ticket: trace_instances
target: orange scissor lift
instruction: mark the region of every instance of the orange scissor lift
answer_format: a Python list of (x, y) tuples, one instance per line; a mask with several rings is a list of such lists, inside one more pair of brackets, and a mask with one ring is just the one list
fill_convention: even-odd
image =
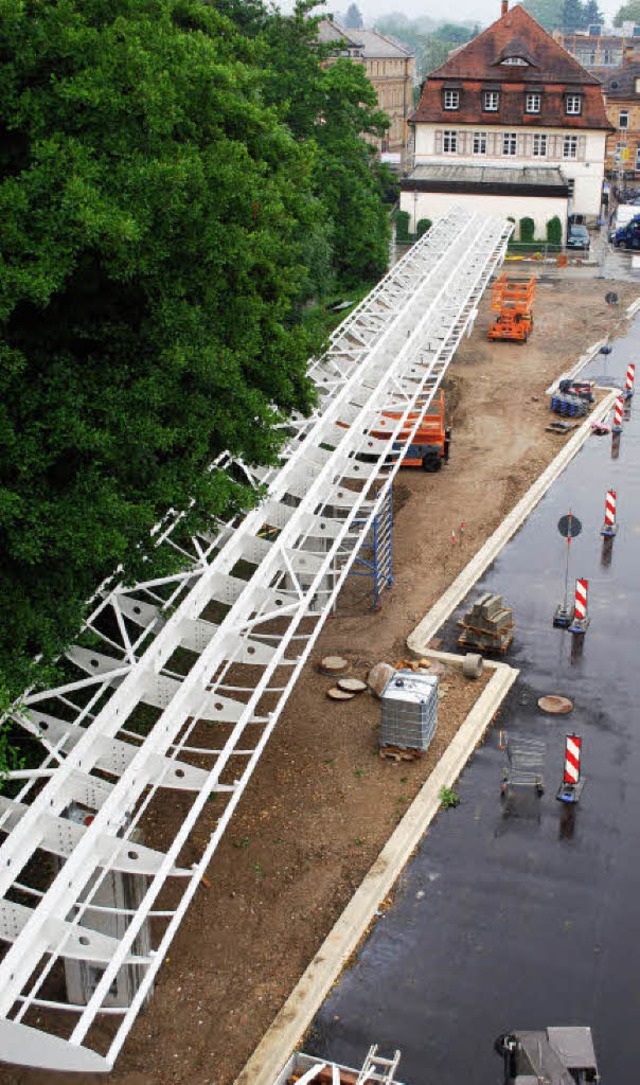
[(492, 321), (488, 334), (490, 340), (502, 339), (526, 342), (533, 326), (533, 304), (535, 293), (535, 279), (533, 275), (520, 277), (510, 276), (503, 272), (494, 282), (492, 289), (491, 310), (498, 314)]

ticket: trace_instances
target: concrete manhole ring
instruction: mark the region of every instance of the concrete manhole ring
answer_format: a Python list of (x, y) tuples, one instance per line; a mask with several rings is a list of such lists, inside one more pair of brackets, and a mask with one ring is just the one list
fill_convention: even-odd
[(573, 702), (566, 697), (552, 694), (544, 696), (538, 699), (538, 707), (545, 713), (556, 715), (565, 715), (571, 712), (573, 708)]

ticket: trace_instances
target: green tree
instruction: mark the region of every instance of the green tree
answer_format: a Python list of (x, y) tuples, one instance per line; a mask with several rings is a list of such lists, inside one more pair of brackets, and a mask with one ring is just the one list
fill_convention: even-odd
[(601, 14), (596, 0), (589, 0), (585, 4), (579, 0), (565, 0), (563, 16), (563, 27), (567, 32), (571, 33), (577, 30), (586, 29), (589, 25), (597, 23), (600, 24), (604, 22), (604, 18)]
[(621, 5), (616, 14), (613, 20), (613, 25), (617, 27), (621, 26), (624, 22), (628, 21), (640, 24), (640, 0), (629, 0), (626, 4)]
[(580, 0), (565, 0), (563, 11), (563, 29), (569, 33), (572, 33), (583, 26), (583, 5)]
[(360, 29), (364, 26), (362, 15), (356, 3), (351, 3), (348, 8), (344, 16), (343, 22), (344, 28), (356, 29)]
[(371, 84), (364, 78), (361, 67), (341, 58), (323, 72), (321, 123), (316, 124), (315, 138), (320, 152), (317, 162), (318, 192), (333, 223), (334, 258), (339, 272), (339, 280), (345, 287), (352, 287), (363, 281), (375, 281), (386, 268), (388, 248), (388, 229), (386, 212), (381, 197), (384, 174), (378, 165), (373, 147), (360, 138), (354, 138), (354, 132), (360, 130), (379, 136), (383, 135), (388, 125), (386, 118), (376, 107), (377, 99)]
[(597, 0), (590, 0), (584, 5), (584, 17), (583, 28), (587, 28), (588, 26), (598, 24), (602, 25), (605, 21), (605, 17), (600, 10)]
[(440, 41), (457, 44), (464, 44), (471, 40), (473, 32), (469, 27), (459, 24), (445, 23), (438, 27), (433, 33), (432, 37)]
[(551, 31), (562, 27), (564, 23), (564, 0), (524, 0), (523, 6), (546, 30)]
[(34, 676), (29, 661), (38, 653), (51, 660), (78, 627), (86, 599), (120, 561), (133, 577), (139, 573), (149, 527), (170, 507), (185, 508), (193, 497), (199, 515), (221, 513), (248, 500), (248, 493), (226, 475), (204, 469), (226, 447), (250, 462), (268, 462), (278, 454), (275, 423), (294, 408), (305, 410), (311, 401), (305, 361), (317, 344), (302, 319), (304, 301), (315, 289), (308, 250), (322, 251), (323, 208), (314, 194), (318, 151), (312, 142), (299, 141), (262, 98), (261, 53), (215, 7), (193, 0), (5, 0), (0, 9), (0, 216), (2, 244), (0, 279), (0, 677), (14, 695)]
[[(260, 50), (264, 74), (264, 97), (300, 143), (314, 151), (314, 193), (323, 208), (327, 234), (332, 250), (332, 266), (339, 286), (349, 287), (379, 278), (387, 266), (388, 226), (382, 196), (388, 186), (385, 171), (381, 170), (372, 146), (364, 137), (381, 137), (388, 126), (388, 119), (377, 107), (377, 97), (361, 66), (347, 59), (341, 58), (323, 66), (333, 47), (316, 45), (319, 16), (314, 14), (315, 0), (301, 0), (289, 16), (277, 12), (258, 11), (250, 32)], [(247, 19), (242, 0), (224, 0), (225, 10), (234, 19)]]

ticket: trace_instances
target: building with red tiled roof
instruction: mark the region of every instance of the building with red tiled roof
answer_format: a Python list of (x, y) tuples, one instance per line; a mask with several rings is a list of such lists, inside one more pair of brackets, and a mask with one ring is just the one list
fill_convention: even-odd
[[(606, 137), (611, 128), (607, 118), (600, 81), (554, 40), (522, 6), (508, 8), (508, 0), (502, 0), (500, 18), (428, 76), (423, 85), (419, 104), (411, 119), (414, 130), (414, 171), (402, 181), (401, 206), (414, 218), (433, 218), (464, 192), (466, 202), (475, 197), (496, 195), (505, 215), (534, 218), (537, 236), (544, 238), (547, 220), (557, 214), (565, 221), (571, 213), (595, 220), (600, 213)], [(443, 167), (456, 166), (456, 194), (443, 191)]]

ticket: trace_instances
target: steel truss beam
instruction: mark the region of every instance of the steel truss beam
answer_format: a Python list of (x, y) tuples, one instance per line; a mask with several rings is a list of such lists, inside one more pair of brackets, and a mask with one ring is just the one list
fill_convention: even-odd
[[(0, 1055), (6, 1061), (66, 1070), (110, 1070), (149, 991), (158, 969), (346, 577), (377, 516), (384, 510), (401, 455), (390, 464), (390, 447), (417, 409), (429, 404), (466, 328), (474, 321), (480, 296), (504, 253), (511, 225), (457, 208), (439, 220), (334, 333), (328, 351), (309, 368), (319, 394), (318, 407), (309, 418), (294, 418), (278, 469), (242, 469), (267, 494), (256, 509), (235, 523), (212, 523), (210, 533), (185, 540), (179, 516), (170, 517), (156, 532), (156, 545), (178, 553), (182, 571), (133, 586), (104, 586), (78, 644), (67, 652), (65, 680), (56, 688), (26, 694), (12, 717), (43, 745), (41, 768), (14, 774), (16, 795), (0, 801), (0, 828), (7, 834), (0, 850), (0, 937), (8, 946), (0, 967)], [(96, 963), (102, 971), (85, 1006), (61, 1001), (56, 971), (70, 958)], [(145, 878), (139, 906), (104, 908), (99, 888), (115, 872)], [(170, 841), (155, 841), (147, 817), (174, 790), (180, 797), (181, 818)], [(184, 861), (185, 844), (195, 848), (194, 831), (212, 795), (216, 799), (217, 824), (195, 862)], [(108, 996), (122, 971), (134, 966), (141, 981), (127, 1005), (114, 1007)], [(94, 930), (97, 916), (116, 911), (123, 931), (117, 938)], [(33, 880), (39, 854), (53, 855), (59, 874)], [(151, 951), (138, 950), (142, 928), (150, 929)], [(88, 813), (80, 824), (68, 818), (71, 807)], [(371, 436), (387, 425), (389, 441)], [(400, 416), (395, 422), (381, 417), (388, 408)]]

